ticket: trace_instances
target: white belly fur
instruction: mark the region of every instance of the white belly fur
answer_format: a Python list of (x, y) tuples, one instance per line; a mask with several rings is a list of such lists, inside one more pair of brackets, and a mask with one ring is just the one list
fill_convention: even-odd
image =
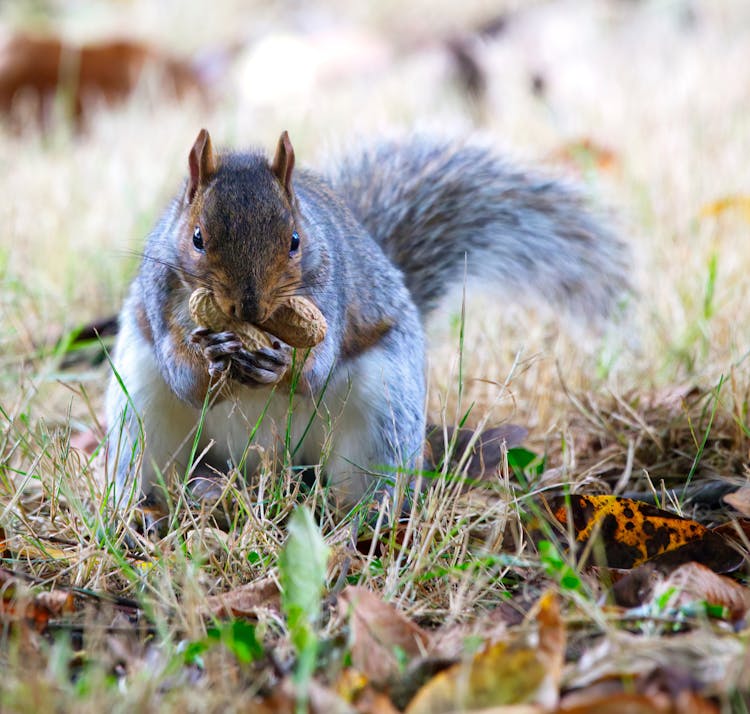
[[(301, 439), (314, 412), (314, 403), (310, 398), (298, 397), (294, 400), (290, 419), (290, 397), (282, 391), (270, 393), (266, 390), (254, 390), (246, 389), (210, 409), (206, 415), (200, 443), (201, 450), (214, 441), (208, 453), (209, 462), (220, 468), (235, 466), (245, 460), (247, 470), (251, 471), (257, 468), (260, 458), (257, 448), (247, 450), (252, 436), (252, 444), (274, 457), (274, 462), (278, 464), (284, 457), (284, 450), (289, 430), (288, 444), (293, 452)], [(316, 418), (305, 440), (305, 449), (300, 448), (294, 456), (294, 462), (316, 464), (320, 455), (320, 446), (315, 447), (320, 441), (320, 419)]]
[[(277, 464), (285, 462), (285, 443), (289, 443), (291, 462), (295, 465), (321, 465), (340, 502), (350, 504), (358, 502), (375, 480), (369, 476), (388, 460), (383, 452), (381, 428), (376, 424), (391, 420), (391, 408), (387, 387), (389, 361), (381, 357), (379, 350), (373, 350), (370, 354), (351, 363), (345, 375), (337, 374), (336, 380), (329, 384), (316, 409), (316, 399), (296, 394), (290, 406), (290, 394), (280, 391), (270, 394), (265, 390), (240, 389), (234, 398), (230, 398), (212, 408), (206, 415), (200, 446), (204, 448), (213, 440), (208, 456), (211, 463), (218, 468), (237, 465), (244, 459), (246, 472), (250, 473), (257, 468), (260, 458), (259, 447)], [(253, 448), (247, 449), (252, 431)]]

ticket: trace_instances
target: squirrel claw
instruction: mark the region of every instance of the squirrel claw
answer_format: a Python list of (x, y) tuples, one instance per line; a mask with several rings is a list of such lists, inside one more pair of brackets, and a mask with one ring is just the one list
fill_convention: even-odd
[(226, 332), (214, 333), (204, 328), (199, 328), (191, 333), (190, 339), (202, 349), (204, 356), (209, 363), (220, 361), (230, 357), (242, 349), (242, 344), (233, 332)]
[(211, 378), (217, 378), (223, 375), (227, 370), (229, 366), (229, 360), (225, 359), (210, 361), (208, 369)]

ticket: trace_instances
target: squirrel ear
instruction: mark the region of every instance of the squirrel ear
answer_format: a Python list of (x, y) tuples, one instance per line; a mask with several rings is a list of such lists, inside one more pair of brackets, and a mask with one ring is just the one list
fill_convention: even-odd
[(279, 139), (275, 155), (270, 167), (274, 174), (282, 184), (287, 194), (291, 195), (291, 178), (295, 160), (294, 151), (287, 131), (283, 131)]
[(189, 164), (190, 174), (186, 196), (187, 203), (192, 202), (199, 187), (209, 181), (216, 171), (216, 161), (209, 133), (206, 129), (201, 129), (189, 154)]

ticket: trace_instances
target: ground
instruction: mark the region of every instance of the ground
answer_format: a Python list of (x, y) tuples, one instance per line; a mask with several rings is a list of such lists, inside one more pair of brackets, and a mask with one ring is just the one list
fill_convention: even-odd
[[(478, 623), (484, 640), (489, 614), (509, 604), (528, 621), (503, 621), (512, 633), (560, 610), (568, 637), (555, 692), (579, 689), (607, 674), (644, 676), (657, 667), (700, 680), (694, 689), (725, 711), (742, 711), (749, 683), (731, 665), (747, 657), (746, 607), (728, 620), (650, 610), (648, 596), (613, 615), (606, 582), (568, 550), (561, 536), (545, 531), (554, 552), (539, 548), (532, 520), (555, 520), (537, 509), (541, 493), (628, 494), (714, 528), (745, 513), (720, 499), (723, 492), (747, 483), (750, 324), (742, 318), (748, 299), (750, 88), (746, 73), (750, 7), (740, 0), (483, 3), (284, 4), (223, 0), (210, 5), (135, 0), (127, 3), (19, 3), (0, 7), (0, 28), (55, 32), (80, 43), (125, 34), (195, 61), (211, 79), (209, 97), (168, 98), (157, 72), (144, 74), (131, 97), (115, 107), (94, 107), (76, 129), (59, 105), (43, 131), (32, 121), (0, 125), (0, 308), (0, 528), (4, 534), (3, 568), (29, 577), (36, 590), (5, 597), (0, 694), (9, 711), (82, 710), (226, 710), (256, 694), (260, 702), (302, 659), (285, 605), (253, 608), (252, 616), (229, 619), (212, 598), (248, 583), (284, 582), (283, 549), (294, 504), (306, 503), (331, 550), (324, 571), (315, 683), (340, 687), (336, 673), (358, 656), (350, 650), (353, 627), (337, 599), (346, 583), (366, 588), (397, 608), (407, 623), (431, 634)], [(105, 510), (100, 458), (81, 448), (81, 434), (103, 437), (102, 404), (109, 369), (98, 348), (73, 351), (67, 339), (78, 327), (118, 311), (147, 231), (183, 175), (190, 146), (203, 125), (220, 145), (274, 147), (281, 129), (290, 131), (299, 164), (323, 166), (328, 155), (377, 132), (410, 129), (480, 135), (516, 160), (580, 181), (631, 246), (633, 291), (612, 321), (591, 325), (540, 305), (514, 305), (511, 296), (470, 295), (462, 321), (460, 290), (431, 321), (429, 416), (432, 423), (517, 424), (529, 430), (523, 447), (540, 458), (519, 477), (510, 461), (486, 488), (458, 497), (446, 480), (402, 530), (369, 542), (352, 552), (355, 527), (330, 513), (320, 487), (301, 495), (293, 478), (260, 477), (267, 500), (247, 500), (226, 533), (181, 508), (167, 537), (148, 541)], [(253, 622), (253, 636), (275, 655), (243, 658), (233, 646), (211, 647), (211, 632), (226, 632), (227, 622)], [(32, 594), (51, 590), (75, 595), (65, 614), (51, 616)], [(35, 627), (11, 609), (16, 599), (37, 603)], [(468, 54), (480, 69), (480, 84), (466, 74)], [(181, 654), (192, 646), (202, 650), (200, 666)], [(730, 577), (745, 590), (746, 563)], [(553, 711), (556, 699), (534, 698), (535, 704)], [(557, 600), (534, 605), (550, 587)]]

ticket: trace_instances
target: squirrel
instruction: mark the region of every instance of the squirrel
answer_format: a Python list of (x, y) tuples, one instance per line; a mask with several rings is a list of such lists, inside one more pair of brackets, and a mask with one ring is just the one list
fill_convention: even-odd
[[(460, 286), (467, 276), (519, 293), (528, 293), (589, 316), (605, 317), (628, 289), (628, 250), (620, 237), (591, 212), (581, 191), (564, 183), (517, 168), (478, 143), (421, 137), (376, 140), (345, 157), (325, 174), (295, 167), (295, 153), (287, 132), (282, 133), (272, 160), (260, 150), (216, 152), (204, 128), (189, 152), (187, 178), (147, 238), (142, 263), (121, 311), (106, 410), (110, 431), (106, 465), (121, 504), (134, 497), (164, 505), (163, 487), (172, 468), (187, 475), (197, 458), (222, 472), (237, 466), (247, 472), (259, 466), (258, 446), (294, 465), (321, 465), (339, 508), (351, 508), (403, 474), (409, 481), (420, 466), (426, 430), (426, 344), (422, 323), (452, 287)], [(262, 323), (286, 297), (305, 296), (322, 312), (328, 325), (325, 339), (305, 354), (275, 338), (270, 346), (249, 352), (232, 331), (215, 332), (195, 325), (188, 309), (190, 294), (198, 287), (210, 288), (225, 315), (254, 324)]]

